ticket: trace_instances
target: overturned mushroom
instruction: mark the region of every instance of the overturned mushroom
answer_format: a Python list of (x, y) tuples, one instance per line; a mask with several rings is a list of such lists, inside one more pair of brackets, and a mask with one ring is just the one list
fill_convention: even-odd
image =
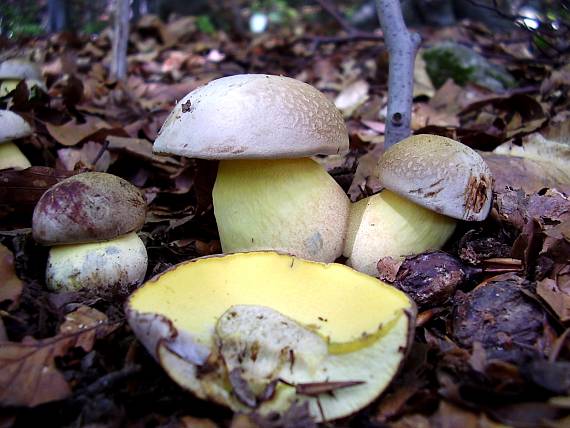
[(311, 414), (318, 420), (328, 420), (350, 415), (374, 400), (388, 385), (402, 363), (411, 340), (416, 308), (405, 294), (373, 278), (339, 264), (322, 264), (272, 252), (250, 252), (196, 259), (179, 265), (149, 281), (131, 295), (126, 308), (128, 320), (138, 338), (176, 382), (199, 397), (221, 403), (236, 411), (283, 412), (295, 401), (308, 402)]
[(35, 208), (32, 227), (34, 240), (45, 245), (56, 245), (51, 248), (46, 273), (47, 287), (54, 291), (73, 291), (85, 288), (112, 292), (127, 292), (130, 287), (140, 284), (144, 278), (147, 266), (146, 248), (136, 233), (143, 226), (146, 213), (146, 205), (143, 194), (127, 181), (110, 174), (94, 172), (89, 172), (70, 177), (56, 184), (44, 193)]
[(345, 153), (348, 149), (348, 135), (341, 114), (325, 96), (310, 85), (287, 77), (256, 74), (220, 78), (191, 92), (178, 103), (163, 126), (154, 146), (154, 151), (199, 158), (221, 160), (213, 193), (214, 209), (223, 251), (229, 252), (272, 249), (287, 252), (307, 259), (329, 262), (341, 256), (349, 209), (349, 201), (342, 189), (319, 164), (307, 157), (312, 155)]
[(9, 110), (0, 110), (0, 170), (12, 168), (13, 169), (25, 169), (31, 166), (30, 162), (13, 141), (14, 140), (32, 135), (32, 128), (23, 118)]
[(344, 254), (349, 258), (347, 264), (372, 275), (377, 275), (376, 264), (383, 256), (399, 257), (441, 248), (454, 231), (456, 219), (471, 221), (483, 221), (489, 213), (492, 199), (492, 176), (484, 160), (472, 149), (448, 138), (432, 135), (418, 135), (407, 138), (389, 149), (381, 158), (379, 164), (379, 179), (386, 189), (380, 193), (362, 200), (352, 205)]

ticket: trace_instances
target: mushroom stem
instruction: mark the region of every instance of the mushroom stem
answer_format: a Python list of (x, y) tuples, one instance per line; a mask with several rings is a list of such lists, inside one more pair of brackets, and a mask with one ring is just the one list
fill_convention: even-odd
[(5, 142), (0, 144), (0, 170), (9, 169), (13, 169), (20, 170), (28, 168), (32, 165), (27, 158), (13, 142)]
[(389, 56), (388, 103), (387, 121), (384, 148), (388, 148), (410, 135), (411, 111), (413, 95), (413, 72), (416, 53), (421, 41), (419, 34), (409, 32), (404, 22), (399, 0), (376, 0), (377, 10)]
[(321, 165), (308, 158), (292, 159), (221, 160), (213, 192), (213, 203), (222, 248), (225, 253), (231, 252), (274, 249), (311, 260), (331, 262), (341, 255), (344, 241), (349, 209), (349, 201), (342, 189)]

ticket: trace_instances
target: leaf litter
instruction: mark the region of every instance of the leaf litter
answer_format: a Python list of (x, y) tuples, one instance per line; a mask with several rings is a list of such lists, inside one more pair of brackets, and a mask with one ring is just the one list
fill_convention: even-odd
[[(300, 21), (295, 30), (281, 27), (254, 38), (233, 38), (221, 30), (211, 34), (200, 33), (194, 17), (182, 17), (166, 23), (148, 15), (135, 25), (130, 34), (129, 77), (125, 83), (109, 79), (105, 66), (110, 56), (110, 32), (89, 38), (64, 34), (30, 40), (15, 47), (19, 55), (30, 56), (43, 65), (49, 92), (29, 92), (24, 84), (0, 100), (1, 106), (19, 112), (34, 127), (34, 136), (18, 143), (35, 167), (21, 171), (0, 171), (0, 402), (3, 408), (0, 422), (29, 427), (49, 419), (49, 425), (228, 427), (314, 427), (304, 406), (293, 406), (285, 415), (237, 415), (192, 397), (170, 381), (139, 344), (124, 321), (122, 302), (80, 293), (50, 294), (42, 284), (47, 251), (30, 240), (31, 212), (45, 189), (66, 177), (87, 170), (108, 171), (139, 185), (149, 202), (149, 213), (142, 234), (150, 256), (147, 278), (179, 262), (221, 251), (210, 197), (217, 163), (152, 154), (152, 142), (173, 105), (191, 90), (215, 78), (244, 72), (280, 74), (298, 78), (318, 87), (343, 110), (350, 135), (351, 151), (346, 157), (319, 159), (354, 202), (381, 189), (375, 175), (376, 161), (382, 152), (387, 93), (387, 57), (381, 40), (326, 41), (322, 34), (335, 34), (335, 23)], [(517, 34), (493, 34), (472, 23), (445, 29), (425, 29), (422, 35), (427, 43), (450, 39), (478, 47), (481, 53), (495, 59), (517, 79), (517, 86), (498, 93), (472, 84), (459, 85), (451, 79), (435, 90), (421, 60), (416, 62), (413, 130), (456, 138), (482, 153), (495, 175), (495, 199), (491, 216), (480, 225), (461, 224), (443, 251), (412, 255), (402, 260), (382, 259), (378, 263), (380, 277), (410, 294), (420, 309), (412, 354), (387, 392), (367, 409), (332, 426), (446, 427), (567, 426), (570, 412), (570, 242), (569, 161), (568, 156), (570, 71), (565, 57), (545, 57)]]

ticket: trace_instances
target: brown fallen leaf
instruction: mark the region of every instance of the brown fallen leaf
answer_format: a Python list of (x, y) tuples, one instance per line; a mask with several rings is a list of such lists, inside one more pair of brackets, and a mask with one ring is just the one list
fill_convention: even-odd
[(154, 166), (171, 174), (179, 170), (185, 165), (180, 161), (170, 156), (159, 156), (153, 153), (153, 147), (152, 143), (146, 140), (137, 138), (126, 138), (114, 136), (108, 136), (107, 139), (109, 150), (123, 151), (136, 157), (151, 162), (153, 166)]
[(72, 146), (76, 145), (83, 140), (102, 129), (108, 129), (112, 128), (109, 124), (102, 120), (91, 116), (88, 116), (85, 123), (79, 124), (75, 119), (60, 126), (47, 123), (46, 127), (50, 135), (61, 144), (65, 146)]
[(60, 371), (56, 368), (55, 358), (63, 356), (72, 348), (81, 347), (87, 352), (91, 350), (95, 341), (109, 334), (116, 329), (118, 325), (107, 321), (107, 317), (93, 308), (81, 307), (67, 316), (59, 334), (51, 338), (39, 340), (29, 337), (18, 343), (5, 341), (0, 343), (0, 406), (18, 406), (33, 407), (41, 404), (66, 398), (71, 394), (71, 388)]
[(17, 307), (24, 285), (22, 281), (17, 277), (14, 266), (14, 257), (10, 250), (1, 244), (0, 245), (0, 302), (8, 301), (12, 302), (8, 308), (9, 310)]
[(34, 167), (19, 171), (15, 170), (10, 170), (0, 171), (0, 220), (11, 214), (15, 216), (23, 223), (27, 221), (31, 224), (31, 214), (37, 202), (45, 191), (50, 187), (60, 181), (74, 174), (70, 172), (60, 171), (47, 167)]

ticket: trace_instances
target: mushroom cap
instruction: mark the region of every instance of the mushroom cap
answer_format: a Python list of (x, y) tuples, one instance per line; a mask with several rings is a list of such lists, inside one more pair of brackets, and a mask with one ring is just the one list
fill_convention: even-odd
[(70, 177), (54, 185), (44, 193), (38, 202), (34, 210), (32, 222), (33, 236), (37, 242), (46, 245), (93, 242), (113, 239), (121, 235), (140, 230), (144, 224), (146, 213), (146, 204), (144, 196), (138, 188), (121, 178), (111, 174), (96, 172), (88, 172)]
[(154, 144), (154, 151), (204, 159), (255, 158), (295, 158), (321, 154), (343, 154), (348, 151), (348, 133), (341, 113), (321, 92), (308, 84), (288, 77), (259, 74), (243, 74), (217, 79), (189, 93), (175, 107), (165, 122)]
[(489, 168), (481, 156), (470, 148), (454, 140), (439, 136), (426, 134), (412, 136), (401, 141), (385, 152), (379, 162), (379, 179), (386, 188), (412, 201), (429, 209), (454, 218), (470, 221), (481, 221), (486, 218), (491, 208), (493, 179)]
[(51, 291), (62, 292), (77, 291), (81, 289), (92, 289), (98, 294), (126, 294), (134, 287), (140, 285), (144, 279), (146, 273), (148, 258), (145, 246), (141, 239), (134, 232), (112, 240), (93, 243), (55, 246), (50, 249), (46, 272), (46, 285)]
[(40, 82), (44, 81), (40, 67), (35, 63), (23, 58), (14, 58), (3, 61), (0, 65), (0, 79), (16, 79), (35, 80)]
[(0, 144), (15, 139), (26, 137), (31, 135), (33, 131), (29, 124), (19, 115), (9, 110), (0, 110)]

